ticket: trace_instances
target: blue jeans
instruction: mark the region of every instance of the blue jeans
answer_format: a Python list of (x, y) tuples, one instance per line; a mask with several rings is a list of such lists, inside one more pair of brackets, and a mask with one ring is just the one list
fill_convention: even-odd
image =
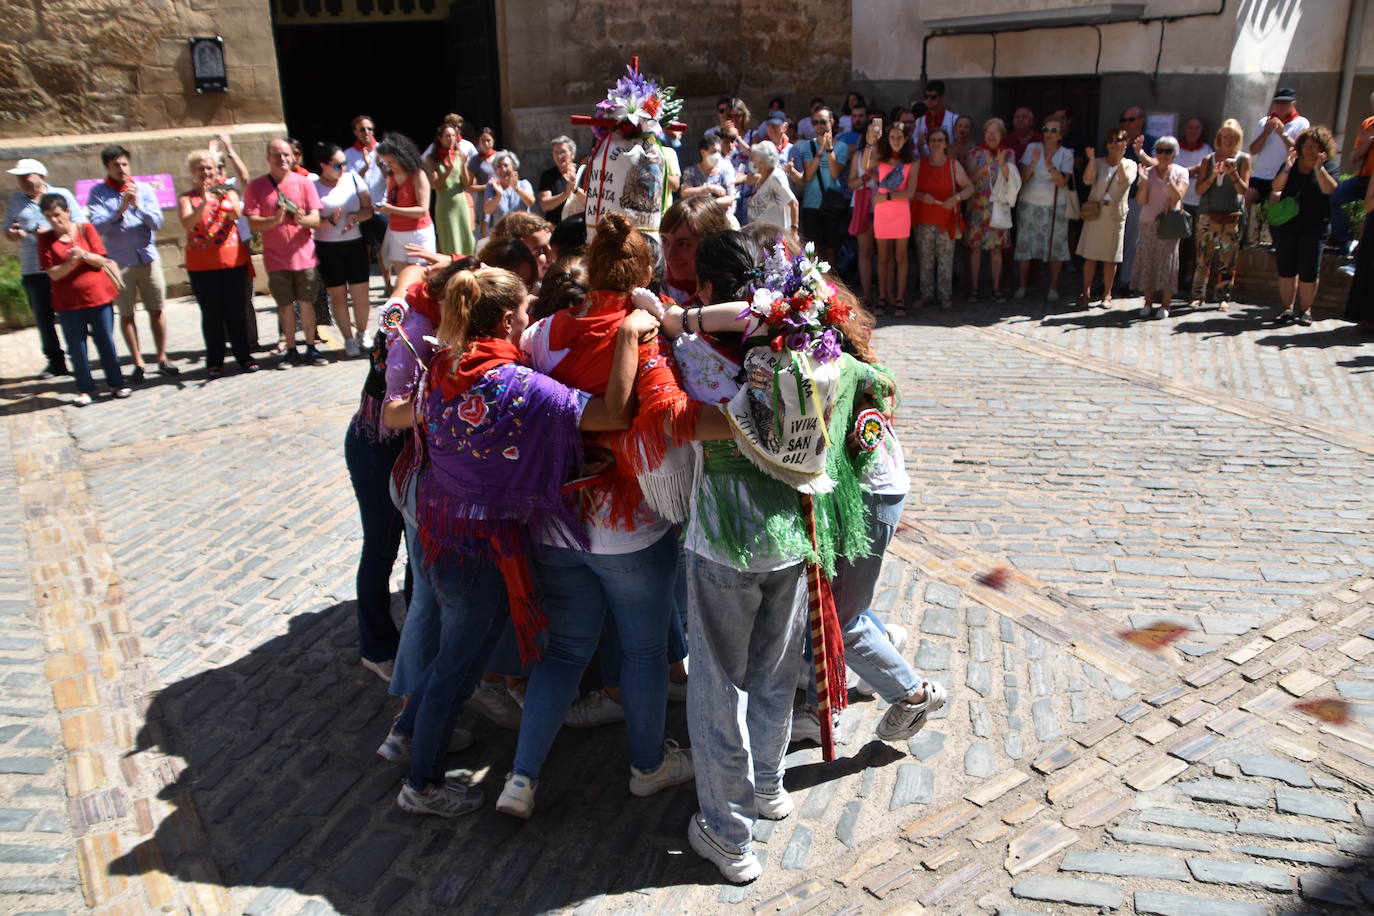
[[(868, 683), (889, 704), (905, 699), (919, 690), (921, 680), (889, 640), (884, 629), (870, 609), (879, 578), (886, 549), (899, 523), (906, 498), (905, 494), (879, 495), (864, 492), (863, 496), (869, 512), (869, 532), (872, 543), (872, 555), (850, 562), (839, 558), (832, 586), (837, 613), (843, 632), (846, 665)], [(815, 683), (813, 677), (808, 681), (807, 702), (813, 706), (817, 703)]]
[(405, 540), (409, 556), (416, 559), (410, 566), (413, 573), (413, 585), (396, 652), (389, 692), (396, 696), (408, 696), (414, 692), (421, 676), (436, 655), (440, 633), (440, 614), (438, 600), (430, 570), (426, 571), (422, 552), (418, 542), (418, 530), (411, 520), (415, 518), (415, 492), (413, 484), (405, 497), (409, 511), (403, 514)]
[(692, 661), (687, 709), (701, 816), (707, 830), (725, 849), (748, 850), (756, 817), (755, 791), (774, 792), (782, 786), (783, 760), (790, 735), (792, 706), (807, 611), (804, 565), (799, 563), (773, 572), (745, 573), (689, 552), (687, 559), (689, 599), (689, 635)]
[(376, 443), (359, 432), (356, 423), (349, 423), (343, 451), (361, 517), (362, 545), (356, 577), (357, 614), (360, 653), (363, 658), (375, 662), (382, 662), (395, 658), (400, 635), (391, 617), (390, 576), (396, 560), (403, 531), (402, 516), (391, 500), (389, 487), (392, 468), (406, 438), (400, 435)]
[(1348, 244), (1352, 239), (1350, 227), (1342, 208), (1349, 203), (1363, 199), (1368, 188), (1369, 176), (1356, 176), (1340, 183), (1330, 196), (1331, 224), (1331, 236), (1342, 245)]
[(65, 338), (75, 380), (79, 391), (88, 394), (95, 394), (96, 387), (92, 376), (86, 343), (88, 334), (93, 340), (100, 360), (106, 384), (113, 390), (125, 388), (125, 381), (120, 368), (113, 338), (113, 304), (104, 305), (71, 310), (59, 310), (55, 312)]
[(427, 572), (436, 591), (439, 609), (437, 652), (418, 680), (396, 728), (412, 736), (411, 761), (407, 779), (412, 787), (423, 790), (428, 784), (442, 784), (445, 777), (445, 759), (450, 738), (463, 703), (471, 695), (487, 661), (509, 619), (506, 585), (500, 572), (488, 556), (470, 555), (458, 560), (441, 556)]
[(51, 280), (45, 272), (22, 275), (21, 281), (40, 334), (42, 349), (50, 369), (56, 370), (60, 369), (65, 370), (65, 356), (57, 332), (55, 314), (51, 304)]
[[(686, 631), (687, 608), (685, 551), (679, 545), (672, 596), (673, 609), (668, 616), (668, 633), (666, 646), (667, 660), (670, 665), (682, 661), (688, 654)], [(622, 656), (618, 632), (612, 619), (604, 627), (600, 646), (598, 652), (603, 684), (612, 687), (619, 687)]]
[(662, 762), (668, 686), (666, 643), (673, 603), (664, 586), (672, 582), (678, 553), (677, 535), (670, 531), (648, 548), (624, 554), (599, 554), (543, 545), (534, 547), (531, 565), (542, 608), (549, 620), (546, 645), (529, 678), (513, 772), (536, 779), (576, 694), (582, 674), (597, 648), (607, 611), (615, 621), (621, 648), (620, 680), (632, 766), (642, 770), (656, 769)]

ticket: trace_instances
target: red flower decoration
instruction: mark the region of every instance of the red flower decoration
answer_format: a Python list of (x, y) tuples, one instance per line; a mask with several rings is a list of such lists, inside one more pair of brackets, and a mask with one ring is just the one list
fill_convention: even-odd
[(853, 309), (847, 304), (837, 299), (833, 300), (826, 313), (826, 323), (833, 326), (843, 325), (852, 318)]
[(509, 446), (502, 451), (502, 456), (510, 460), (519, 460), (519, 449), (515, 446)]
[(773, 352), (779, 352), (783, 349), (784, 343), (783, 335), (779, 334), (772, 339), (769, 344), (770, 348)]
[(1010, 576), (1010, 571), (1003, 565), (979, 574), (975, 577), (975, 581), (982, 585), (999, 591), (1005, 588)]
[(459, 418), (469, 425), (474, 427), (480, 425), (488, 415), (488, 408), (484, 398), (479, 394), (473, 393), (466, 397), (457, 410)]
[(657, 96), (650, 96), (643, 104), (643, 111), (652, 117), (656, 117), (661, 109), (661, 104)]

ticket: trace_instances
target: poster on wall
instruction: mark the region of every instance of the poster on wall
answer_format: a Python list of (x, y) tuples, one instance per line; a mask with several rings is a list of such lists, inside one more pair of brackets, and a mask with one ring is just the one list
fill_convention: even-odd
[(1155, 138), (1177, 135), (1177, 126), (1178, 114), (1171, 112), (1154, 112), (1148, 113), (1144, 133)]
[(227, 75), (224, 56), (224, 43), (221, 37), (193, 37), (188, 39), (190, 50), (193, 73), (197, 94), (217, 93), (224, 93), (228, 91)]
[[(156, 194), (161, 209), (173, 209), (177, 207), (177, 193), (173, 176), (167, 172), (158, 174), (133, 176), (132, 181), (138, 184), (151, 186)], [(79, 204), (83, 207), (87, 206), (91, 188), (106, 181), (102, 179), (84, 179), (76, 181), (73, 186), (73, 194)]]

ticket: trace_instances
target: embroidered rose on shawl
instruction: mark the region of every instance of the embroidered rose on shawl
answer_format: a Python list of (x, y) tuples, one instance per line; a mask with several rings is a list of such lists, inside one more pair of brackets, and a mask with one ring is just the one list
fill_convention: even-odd
[(472, 427), (480, 426), (488, 415), (488, 407), (484, 397), (479, 393), (474, 392), (468, 395), (462, 402), (457, 411), (459, 418)]
[(507, 459), (512, 461), (519, 460), (520, 454), (518, 447), (514, 446), (509, 446), (502, 451), (502, 456)]

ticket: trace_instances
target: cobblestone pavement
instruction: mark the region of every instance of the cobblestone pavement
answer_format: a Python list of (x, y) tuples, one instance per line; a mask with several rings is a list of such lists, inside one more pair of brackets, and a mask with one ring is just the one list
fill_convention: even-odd
[[(1374, 905), (1374, 575), (1374, 426), (1370, 351), (1332, 320), (1308, 328), (1259, 329), (1249, 308), (1139, 324), (1122, 313), (1043, 314), (1044, 306), (919, 315), (881, 329), (877, 343), (905, 387), (900, 425), (914, 487), (877, 596), (878, 611), (912, 631), (905, 652), (923, 672), (951, 687), (951, 704), (905, 746), (872, 738), (883, 704), (857, 695), (844, 717), (840, 760), (825, 765), (814, 747), (795, 745), (786, 782), (799, 805), (792, 818), (758, 826), (766, 873), (754, 886), (725, 887), (683, 842), (696, 797), (690, 785), (644, 800), (628, 795), (624, 729), (566, 730), (555, 746), (529, 823), (484, 811), (452, 823), (403, 815), (391, 804), (401, 772), (373, 755), (396, 708), (357, 661), (352, 592), (358, 525), (340, 447), (363, 371), (360, 361), (204, 381), (194, 305), (170, 307), (180, 380), (154, 379), (127, 401), (70, 408), (71, 387), (26, 379), (1, 384), (0, 501), (17, 524), (0, 536), (0, 896), (3, 912), (329, 914), (469, 912), (920, 912), (1230, 914), (1369, 911)], [(513, 758), (513, 734), (475, 719), (476, 746), (450, 758), (493, 796)], [(1122, 642), (1117, 631), (1163, 620), (1191, 628), (1174, 648), (1153, 656)], [(38, 369), (32, 332), (0, 337), (7, 377)], [(1342, 727), (1295, 712), (1295, 702), (1344, 697), (1355, 719)], [(1002, 564), (1013, 570), (1005, 591), (980, 585), (979, 574)], [(669, 735), (687, 742), (682, 706), (670, 708)]]

